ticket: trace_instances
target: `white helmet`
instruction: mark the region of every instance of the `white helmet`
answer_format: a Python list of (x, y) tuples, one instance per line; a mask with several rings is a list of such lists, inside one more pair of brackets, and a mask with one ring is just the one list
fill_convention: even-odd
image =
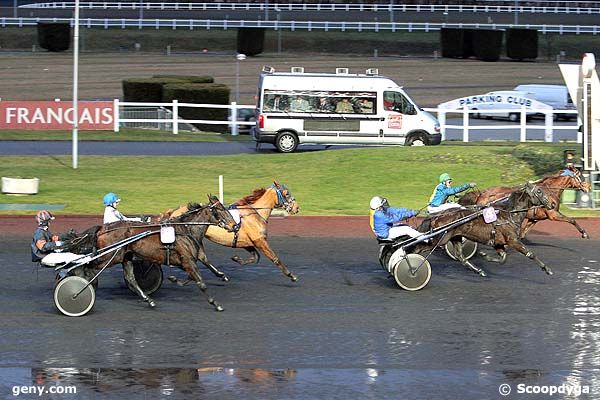
[(374, 196), (370, 201), (370, 208), (373, 210), (375, 210), (382, 206), (384, 203), (384, 199), (378, 196)]

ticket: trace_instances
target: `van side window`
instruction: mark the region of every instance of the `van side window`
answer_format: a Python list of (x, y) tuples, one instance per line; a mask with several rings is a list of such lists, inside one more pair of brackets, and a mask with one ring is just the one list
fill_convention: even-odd
[(384, 109), (388, 111), (394, 111), (399, 112), (406, 115), (415, 115), (416, 111), (412, 103), (404, 96), (400, 93), (391, 91), (385, 91), (384, 94)]
[(285, 112), (289, 111), (289, 103), (288, 96), (275, 93), (276, 94), (265, 94), (263, 106), (264, 111), (275, 112)]

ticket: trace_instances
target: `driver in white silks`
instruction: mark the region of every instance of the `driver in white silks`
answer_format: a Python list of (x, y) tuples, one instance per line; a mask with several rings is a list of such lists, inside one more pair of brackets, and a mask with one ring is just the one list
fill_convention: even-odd
[(439, 178), (439, 183), (435, 188), (431, 196), (429, 206), (428, 204), (427, 210), (430, 215), (454, 208), (461, 208), (460, 204), (447, 201), (449, 196), (451, 196), (476, 186), (476, 183), (467, 183), (456, 187), (452, 187), (452, 179), (448, 173), (442, 173)]
[(106, 224), (119, 221), (123, 221), (142, 222), (142, 218), (136, 217), (128, 217), (124, 216), (121, 212), (117, 210), (118, 205), (121, 200), (117, 194), (111, 192), (106, 194), (103, 198), (103, 202), (105, 206), (104, 214), (103, 223)]
[(386, 199), (375, 195), (370, 202), (371, 214), (370, 222), (375, 235), (380, 239), (394, 239), (401, 236), (409, 236), (413, 238), (423, 235), (422, 233), (406, 224), (402, 224), (401, 221), (416, 216), (419, 211), (403, 208), (394, 208), (390, 207)]

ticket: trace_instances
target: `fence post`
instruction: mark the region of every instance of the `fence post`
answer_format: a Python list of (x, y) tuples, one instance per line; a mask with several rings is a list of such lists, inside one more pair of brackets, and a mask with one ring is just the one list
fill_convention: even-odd
[(544, 141), (547, 142), (553, 142), (553, 120), (554, 114), (553, 110), (551, 111), (547, 111), (544, 113), (545, 117), (545, 134)]
[(117, 133), (119, 132), (120, 124), (119, 102), (119, 99), (114, 99), (113, 104), (113, 131)]
[(172, 105), (173, 109), (172, 110), (172, 117), (173, 121), (172, 124), (172, 128), (173, 134), (178, 134), (178, 100), (173, 100)]
[(230, 124), (231, 131), (231, 135), (233, 136), (237, 136), (238, 134), (237, 113), (237, 103), (232, 101), (230, 111), (230, 116), (231, 126)]
[(526, 140), (526, 114), (525, 110), (526, 110), (525, 106), (521, 106), (520, 119), (520, 142), (525, 142)]
[(223, 189), (224, 185), (223, 184), (223, 175), (219, 175), (219, 199), (222, 204), (223, 204), (224, 200)]
[(469, 142), (469, 111), (467, 107), (468, 106), (464, 106), (462, 111), (463, 113), (463, 142)]
[(438, 117), (438, 121), (440, 125), (441, 140), (444, 141), (446, 137), (446, 111), (444, 110), (439, 110)]

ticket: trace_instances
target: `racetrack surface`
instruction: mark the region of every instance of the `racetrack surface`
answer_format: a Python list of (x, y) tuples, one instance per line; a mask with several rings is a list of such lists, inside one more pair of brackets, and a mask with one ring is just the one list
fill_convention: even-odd
[[(121, 268), (117, 265), (101, 277), (95, 308), (86, 317), (70, 318), (59, 315), (52, 302), (53, 270), (34, 268), (29, 260), (29, 235), (3, 231), (0, 252), (0, 338), (0, 390), (8, 394), (12, 385), (45, 382), (78, 387), (78, 398), (165, 398), (189, 399), (192, 392), (208, 399), (259, 398), (370, 398), (484, 399), (498, 397), (498, 387), (501, 383), (534, 385), (589, 384), (594, 399), (600, 395), (598, 347), (600, 280), (600, 241), (531, 234), (529, 246), (554, 269), (555, 276), (547, 276), (530, 260), (511, 251), (505, 266), (475, 261), (490, 273), (483, 279), (438, 252), (430, 258), (434, 273), (430, 284), (420, 292), (407, 292), (398, 288), (377, 263), (377, 245), (371, 237), (304, 237), (280, 234), (272, 235), (271, 244), (300, 280), (293, 284), (263, 257), (258, 266), (239, 267), (228, 258), (242, 251), (208, 244), (207, 253), (232, 279), (226, 284), (201, 269), (213, 296), (225, 306), (226, 312), (215, 313), (192, 285), (181, 288), (168, 282), (153, 296), (158, 306), (152, 311), (124, 286)], [(165, 275), (175, 272), (163, 266)], [(276, 233), (277, 222), (270, 226)]]

